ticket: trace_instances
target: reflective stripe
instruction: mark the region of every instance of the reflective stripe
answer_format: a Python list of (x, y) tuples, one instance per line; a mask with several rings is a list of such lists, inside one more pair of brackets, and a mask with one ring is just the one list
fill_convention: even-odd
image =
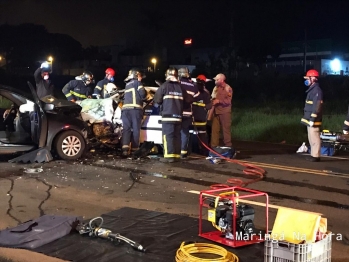
[(69, 93), (65, 95), (67, 98), (73, 95), (70, 93)]
[(142, 108), (143, 107), (137, 104), (123, 104), (122, 108), (123, 106), (123, 108), (132, 107)]
[(129, 145), (123, 145), (122, 148), (129, 148)]
[(102, 89), (102, 88), (98, 86), (95, 87), (100, 90)]
[(180, 158), (180, 155), (178, 154), (167, 154), (166, 156), (164, 155), (165, 158), (171, 158), (169, 157), (176, 158)]
[(317, 117), (317, 114), (311, 114), (311, 117)]
[(196, 126), (204, 126), (208, 123), (206, 122), (194, 122), (193, 125)]
[(166, 135), (163, 135), (164, 150), (164, 157), (167, 157), (168, 155), (167, 144)]
[(190, 116), (192, 115), (192, 112), (189, 112), (185, 111), (184, 110), (183, 115)]
[(169, 95), (167, 95), (162, 98), (164, 99), (176, 99), (183, 100), (183, 97), (179, 96)]
[(349, 126), (349, 121), (346, 121), (345, 119), (344, 124), (348, 126)]
[[(302, 117), (301, 122), (303, 122), (309, 125), (309, 122), (311, 122), (307, 120), (303, 118)], [(322, 122), (314, 122), (314, 126), (318, 126), (322, 125)]]
[(306, 101), (307, 104), (313, 104), (313, 101)]
[(205, 107), (206, 105), (204, 103), (194, 102), (191, 104), (198, 106), (200, 106)]
[(71, 94), (77, 97), (84, 98), (84, 99), (88, 97), (87, 96), (82, 94), (76, 93), (78, 92), (70, 91)]
[(138, 86), (138, 90), (140, 90), (140, 89), (145, 87), (141, 86)]
[(183, 120), (179, 118), (163, 118), (160, 120), (165, 121), (175, 121), (180, 122)]
[(187, 154), (187, 151), (183, 151), (182, 149), (181, 154)]
[(134, 88), (131, 88), (125, 91), (125, 96), (127, 92), (132, 92), (132, 103), (135, 104), (136, 103), (135, 90)]

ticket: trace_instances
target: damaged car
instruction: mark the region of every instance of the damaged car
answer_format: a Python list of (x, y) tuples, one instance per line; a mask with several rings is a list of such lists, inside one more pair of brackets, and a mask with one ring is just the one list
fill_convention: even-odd
[(39, 99), (33, 86), (28, 82), (29, 89), (25, 90), (18, 89), (8, 86), (0, 85), (0, 97), (10, 102), (11, 106), (4, 112), (0, 133), (0, 154), (21, 154), (8, 162), (32, 162), (48, 162), (53, 159), (52, 155), (55, 154), (60, 158), (66, 160), (76, 160), (82, 156), (87, 146), (88, 126), (82, 119), (80, 114), (81, 110), (80, 106), (72, 102), (49, 96)]

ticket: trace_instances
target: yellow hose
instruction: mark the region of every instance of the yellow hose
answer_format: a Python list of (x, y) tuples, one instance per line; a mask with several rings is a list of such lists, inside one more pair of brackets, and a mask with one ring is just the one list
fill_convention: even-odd
[[(182, 242), (181, 247), (177, 250), (175, 260), (176, 258), (176, 262), (201, 262), (205, 261), (214, 262), (239, 262), (239, 258), (234, 254), (228, 251), (224, 248), (217, 245), (205, 243), (194, 243), (185, 245), (185, 242)], [(207, 256), (208, 254), (212, 257), (213, 254), (215, 258), (201, 258), (205, 254)], [(191, 255), (195, 253), (197, 255)], [(197, 256), (201, 254), (201, 257)]]

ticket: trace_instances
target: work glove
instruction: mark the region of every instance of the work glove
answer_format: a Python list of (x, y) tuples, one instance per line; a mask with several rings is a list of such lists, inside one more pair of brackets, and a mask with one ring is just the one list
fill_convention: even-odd
[(309, 126), (312, 127), (314, 126), (314, 122), (313, 121), (309, 121)]
[(345, 134), (345, 135), (349, 134), (349, 131), (345, 130), (343, 130), (343, 134)]
[(43, 62), (40, 67), (42, 69), (48, 69), (50, 67), (48, 62)]

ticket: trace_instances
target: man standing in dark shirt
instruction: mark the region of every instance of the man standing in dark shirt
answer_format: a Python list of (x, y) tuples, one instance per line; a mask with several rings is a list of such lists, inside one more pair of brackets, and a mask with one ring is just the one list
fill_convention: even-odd
[(54, 89), (54, 87), (49, 78), (49, 74), (51, 71), (51, 69), (48, 62), (45, 62), (41, 64), (41, 66), (35, 71), (34, 76), (34, 77), (36, 84), (36, 90), (37, 94), (40, 99), (44, 97), (49, 95), (53, 95)]

